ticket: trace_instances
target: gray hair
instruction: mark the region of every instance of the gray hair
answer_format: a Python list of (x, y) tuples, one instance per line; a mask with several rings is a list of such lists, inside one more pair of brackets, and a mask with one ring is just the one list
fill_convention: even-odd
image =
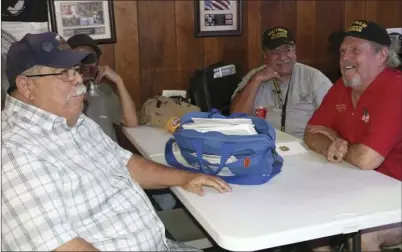
[[(18, 75), (20, 76), (35, 75), (40, 74), (40, 69), (41, 71), (42, 66), (38, 65), (34, 65), (34, 66), (26, 70), (20, 74)], [(7, 93), (11, 94), (12, 93), (16, 90), (17, 90), (16, 80), (14, 79), (9, 82), (9, 85), (7, 89)]]
[(384, 46), (374, 42), (370, 42), (374, 51), (377, 53), (384, 49), (385, 48), (387, 48), (388, 53), (386, 63), (387, 67), (394, 68), (398, 68), (401, 63), (401, 62), (398, 55), (394, 49), (386, 46)]
[(36, 65), (26, 70), (19, 75), (23, 75), (21, 76), (29, 75), (33, 75), (40, 74), (40, 69), (41, 71), (42, 66)]

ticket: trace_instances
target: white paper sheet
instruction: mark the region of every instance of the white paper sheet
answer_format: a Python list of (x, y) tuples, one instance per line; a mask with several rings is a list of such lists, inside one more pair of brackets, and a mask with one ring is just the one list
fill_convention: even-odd
[(227, 135), (256, 135), (257, 133), (251, 120), (246, 118), (232, 119), (207, 118), (206, 118), (192, 118), (194, 123), (183, 124), (183, 129), (191, 129), (203, 133), (211, 131), (215, 131), (220, 132)]

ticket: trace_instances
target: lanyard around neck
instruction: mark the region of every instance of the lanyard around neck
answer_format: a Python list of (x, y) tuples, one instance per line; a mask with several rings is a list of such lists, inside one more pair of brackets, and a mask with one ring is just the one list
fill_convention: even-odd
[(273, 80), (273, 84), (280, 104), (280, 108), (282, 108), (281, 119), (281, 131), (285, 132), (286, 114), (286, 107), (287, 105), (289, 92), (292, 78), (292, 75), (289, 80), (289, 82), (285, 98), (285, 99), (284, 103), (283, 100), (280, 87), (279, 88), (278, 80), (276, 79)]

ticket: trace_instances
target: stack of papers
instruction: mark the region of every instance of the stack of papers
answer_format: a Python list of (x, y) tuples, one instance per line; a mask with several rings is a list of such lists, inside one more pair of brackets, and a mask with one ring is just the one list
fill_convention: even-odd
[(255, 129), (251, 119), (246, 118), (232, 119), (205, 118), (192, 118), (193, 123), (185, 124), (182, 126), (184, 129), (191, 129), (203, 133), (211, 131), (216, 131), (226, 135), (256, 135), (257, 133)]

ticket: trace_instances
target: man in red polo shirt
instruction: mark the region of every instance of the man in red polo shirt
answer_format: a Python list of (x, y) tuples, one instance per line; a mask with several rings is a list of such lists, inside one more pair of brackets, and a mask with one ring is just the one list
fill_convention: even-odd
[[(375, 23), (362, 20), (355, 20), (347, 31), (340, 35), (340, 65), (342, 76), (334, 85), (326, 95), (321, 105), (309, 121), (304, 137), (305, 144), (313, 150), (323, 155), (331, 162), (340, 162), (344, 160), (363, 170), (374, 170), (402, 181), (402, 76), (400, 71), (394, 69), (400, 64), (397, 54), (389, 48), (391, 42), (386, 30)], [(362, 231), (362, 241), (363, 251), (380, 251), (380, 246), (390, 246), (402, 242), (402, 227), (399, 223), (370, 230)]]

